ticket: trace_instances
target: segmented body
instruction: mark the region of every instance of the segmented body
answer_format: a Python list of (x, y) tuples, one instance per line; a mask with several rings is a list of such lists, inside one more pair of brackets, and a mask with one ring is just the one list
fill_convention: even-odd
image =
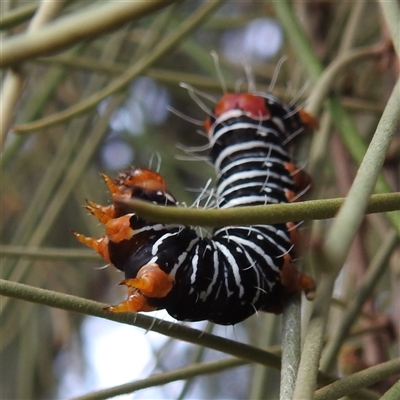
[[(295, 243), (293, 224), (286, 224), (222, 227), (214, 231), (211, 238), (199, 237), (193, 228), (176, 225), (164, 225), (145, 221), (133, 214), (122, 215), (122, 211), (114, 209), (109, 215), (113, 229), (106, 228), (107, 234), (104, 238), (103, 251), (91, 243), (86, 243), (104, 255), (118, 268), (125, 272), (125, 283), (129, 288), (129, 296), (127, 301), (110, 308), (110, 311), (145, 311), (164, 308), (178, 320), (207, 320), (226, 325), (238, 323), (258, 311), (280, 312), (289, 293), (305, 290), (312, 291), (314, 287), (313, 280), (295, 269), (292, 260), (293, 247)], [(286, 143), (291, 136), (310, 126), (309, 120), (302, 114), (270, 95), (257, 96), (249, 94), (226, 94), (217, 105), (205, 123), (209, 136), (211, 151), (210, 155), (217, 174), (216, 199), (218, 208), (227, 208), (239, 206), (284, 203), (291, 201), (297, 192), (304, 189), (308, 181), (307, 176), (290, 162)], [(157, 185), (137, 188), (135, 179), (126, 179), (138, 169), (132, 169), (116, 180), (116, 187), (125, 189), (118, 193), (164, 205), (176, 205), (176, 201), (169, 193), (161, 177), (156, 179)], [(97, 210), (106, 211), (98, 205)], [(115, 230), (117, 239), (112, 235)]]

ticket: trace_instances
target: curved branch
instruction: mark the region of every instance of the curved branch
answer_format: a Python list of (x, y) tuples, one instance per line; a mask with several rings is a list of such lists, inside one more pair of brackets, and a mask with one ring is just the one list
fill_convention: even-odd
[(165, 321), (138, 313), (129, 312), (123, 313), (111, 313), (104, 310), (107, 305), (87, 299), (77, 297), (72, 295), (64, 294), (19, 283), (0, 279), (0, 294), (11, 297), (79, 313), (98, 317), (134, 326), (159, 333), (169, 337), (204, 346), (238, 357), (245, 360), (255, 362), (278, 369), (280, 368), (281, 361), (278, 355), (252, 346), (226, 339), (179, 324)]
[[(245, 344), (194, 329), (180, 324), (165, 321), (134, 312), (118, 313), (111, 313), (104, 310), (105, 304), (71, 295), (56, 292), (20, 283), (0, 279), (0, 295), (7, 296), (65, 310), (98, 317), (134, 326), (159, 333), (169, 337), (190, 343), (207, 347), (239, 358), (248, 361), (257, 363), (277, 369), (281, 367), (281, 359), (279, 355)], [(320, 372), (318, 376), (318, 382), (326, 385), (339, 379), (332, 375)], [(368, 390), (359, 390), (356, 399), (377, 400), (378, 396)]]

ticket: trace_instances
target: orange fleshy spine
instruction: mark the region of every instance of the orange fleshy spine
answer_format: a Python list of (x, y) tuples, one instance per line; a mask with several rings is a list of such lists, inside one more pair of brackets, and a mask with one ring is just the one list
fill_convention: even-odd
[(86, 199), (86, 201), (88, 205), (91, 209), (96, 209), (105, 214), (109, 217), (114, 219), (115, 209), (113, 205), (105, 206), (100, 205), (93, 201)]
[(112, 217), (105, 212), (103, 210), (101, 206), (97, 206), (97, 205), (93, 207), (92, 205), (88, 205), (84, 207), (93, 215), (104, 225), (106, 225), (111, 219), (112, 221)]
[(122, 241), (131, 239), (134, 235), (134, 231), (130, 225), (130, 219), (132, 216), (132, 214), (127, 214), (121, 217), (113, 219), (109, 219), (105, 225), (106, 229), (106, 233), (110, 241), (117, 243)]
[(121, 282), (120, 285), (124, 285), (128, 287), (135, 288), (141, 291), (145, 295), (149, 297), (163, 298), (169, 293), (173, 285), (173, 281), (171, 277), (166, 273), (155, 263), (150, 263), (142, 267), (139, 271), (136, 278), (127, 279)]
[(293, 180), (295, 189), (297, 192), (305, 190), (308, 188), (312, 189), (312, 180), (310, 176), (302, 169), (294, 164), (290, 163), (285, 163), (284, 165), (286, 170), (289, 172)]
[(115, 305), (104, 308), (105, 311), (116, 313), (125, 312), (136, 312), (145, 311), (143, 312), (155, 311), (156, 309), (148, 304), (148, 299), (142, 294), (136, 290), (131, 290), (127, 300)]
[(121, 193), (121, 192), (115, 181), (111, 179), (111, 178), (104, 174), (101, 174), (102, 177), (107, 185), (110, 192), (113, 196), (116, 195), (120, 195)]
[(291, 242), (294, 246), (293, 250), (294, 254), (298, 255), (302, 253), (303, 243), (302, 237), (298, 231), (296, 227), (296, 224), (292, 222), (288, 222), (286, 225), (288, 229)]
[(76, 232), (72, 232), (75, 237), (83, 244), (95, 250), (106, 262), (110, 263), (109, 253), (108, 248), (109, 239), (107, 236), (103, 236), (99, 238), (88, 237), (82, 234), (80, 234)]
[(148, 303), (149, 298), (163, 298), (170, 292), (173, 286), (173, 279), (158, 266), (158, 264), (152, 263), (143, 266), (139, 271), (136, 278), (132, 278), (126, 279), (119, 284), (124, 285), (128, 287), (128, 299), (125, 301), (113, 306), (106, 308), (107, 311), (114, 312), (120, 312), (133, 311), (137, 312), (142, 311), (152, 311), (156, 309)]

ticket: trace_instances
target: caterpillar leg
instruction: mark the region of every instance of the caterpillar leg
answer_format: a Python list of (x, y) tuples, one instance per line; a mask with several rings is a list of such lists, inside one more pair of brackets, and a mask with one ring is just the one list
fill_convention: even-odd
[(76, 232), (72, 232), (75, 237), (82, 243), (89, 247), (90, 247), (96, 251), (106, 262), (110, 263), (109, 253), (108, 249), (109, 237), (105, 236), (98, 238), (88, 237), (82, 234), (80, 234)]
[[(292, 178), (294, 183), (294, 187), (297, 193), (300, 192), (304, 192), (312, 188), (312, 180), (310, 176), (302, 169), (294, 164), (290, 163), (285, 163), (285, 167), (286, 169), (290, 174)], [(292, 199), (288, 199), (289, 201)]]
[(112, 312), (118, 312), (133, 311), (137, 312), (142, 311), (152, 311), (156, 309), (148, 303), (148, 298), (163, 298), (170, 292), (173, 286), (173, 279), (168, 274), (161, 270), (157, 263), (151, 263), (143, 266), (139, 271), (136, 278), (132, 278), (126, 279), (119, 284), (124, 285), (128, 287), (128, 299), (125, 301), (117, 305), (109, 307), (105, 310)]
[(280, 273), (281, 281), (282, 285), (284, 286), (287, 293), (294, 293), (304, 291), (307, 299), (309, 300), (313, 300), (315, 295), (315, 291), (316, 285), (313, 279), (307, 275), (297, 270), (289, 254), (284, 255), (284, 264)]
[(304, 247), (303, 239), (301, 234), (299, 232), (296, 227), (296, 224), (292, 222), (288, 222), (286, 225), (288, 229), (291, 243), (293, 244), (293, 250), (295, 255), (301, 254)]
[(318, 122), (316, 118), (307, 112), (302, 109), (301, 108), (298, 112), (301, 120), (303, 124), (307, 129), (311, 129), (312, 130), (318, 128)]

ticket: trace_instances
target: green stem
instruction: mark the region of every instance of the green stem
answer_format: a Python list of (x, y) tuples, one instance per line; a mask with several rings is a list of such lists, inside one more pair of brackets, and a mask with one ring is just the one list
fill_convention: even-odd
[(292, 399), (300, 360), (301, 330), (301, 299), (300, 295), (294, 295), (288, 301), (284, 309), (282, 319), (282, 364), (281, 371), (280, 394), (280, 399), (283, 400)]
[(60, 19), (32, 34), (23, 34), (17, 35), (6, 40), (2, 44), (2, 55), (0, 62), (0, 67), (9, 67), (35, 57), (64, 49), (85, 40), (93, 38), (106, 33), (112, 30), (121, 28), (123, 24), (139, 19), (155, 11), (176, 2), (173, 0), (165, 0), (163, 1), (133, 2), (108, 2), (87, 8), (85, 11), (73, 13)]
[(33, 259), (65, 260), (73, 260), (94, 261), (99, 259), (98, 255), (89, 250), (76, 249), (54, 248), (49, 248), (29, 246), (27, 247), (23, 246), (11, 245), (1, 245), (0, 250), (0, 254), (3, 258), (7, 257), (18, 258), (23, 257)]
[[(1, 117), (0, 128), (0, 146), (3, 147), (3, 146), (8, 134), (12, 120), (17, 109), (17, 105), (25, 84), (25, 75), (16, 69), (9, 69), (3, 82), (3, 86), (0, 97), (0, 113)], [(48, 2), (42, 1), (30, 22), (27, 31), (27, 35), (32, 35), (39, 30), (49, 21), (55, 18), (67, 4), (67, 0), (60, 0), (56, 2)]]
[(399, 105), (400, 81), (398, 81), (388, 102), (373, 138), (361, 164), (347, 198), (333, 223), (324, 243), (321, 260), (322, 264), (327, 271), (322, 273), (316, 293), (314, 307), (305, 340), (295, 393), (295, 398), (311, 398), (315, 390), (318, 367), (323, 345), (323, 338), (335, 280), (345, 260), (354, 237), (360, 225), (368, 203), (369, 196), (373, 190), (383, 164), (386, 153), (396, 129), (400, 118)]
[(0, 19), (0, 30), (6, 30), (31, 18), (34, 14), (39, 5), (39, 2), (30, 2), (30, 3), (11, 10), (3, 14)]
[(93, 316), (131, 325), (156, 332), (183, 341), (212, 348), (218, 351), (227, 353), (245, 360), (260, 363), (278, 369), (280, 368), (281, 361), (278, 355), (238, 342), (220, 337), (178, 324), (175, 324), (138, 313), (127, 312), (125, 313), (111, 313), (103, 310), (107, 305), (90, 300), (39, 288), (15, 282), (0, 279), (0, 294), (36, 303)]
[(332, 367), (341, 345), (347, 336), (352, 326), (360, 312), (365, 302), (371, 294), (372, 290), (378, 283), (384, 272), (386, 271), (389, 260), (398, 243), (399, 239), (396, 232), (392, 232), (374, 258), (369, 266), (361, 284), (357, 289), (355, 296), (346, 306), (346, 310), (331, 336), (331, 340), (328, 341), (320, 364), (322, 370), (329, 371)]
[[(14, 127), (14, 132), (28, 132), (46, 128), (55, 124), (60, 123), (85, 112), (96, 106), (102, 100), (126, 87), (132, 79), (142, 73), (158, 60), (169, 52), (192, 31), (198, 27), (224, 0), (217, 0), (210, 2), (205, 2), (201, 8), (195, 13), (184, 21), (181, 26), (159, 43), (154, 49), (142, 58), (124, 73), (113, 81), (103, 89), (78, 104), (58, 113), (55, 113), (50, 116), (29, 124)], [(160, 4), (157, 2), (142, 2), (134, 4)], [(121, 3), (125, 5), (130, 3)]]
[[(254, 206), (238, 207), (227, 209), (191, 209), (180, 207), (166, 206), (158, 206), (140, 200), (128, 199), (114, 200), (127, 211), (134, 212), (143, 218), (151, 221), (163, 223), (173, 223), (186, 225), (215, 227), (233, 225), (273, 224), (294, 221), (311, 220), (333, 218), (345, 202), (345, 198), (337, 198), (335, 199), (317, 200), (286, 204), (272, 204), (264, 206)], [(400, 209), (400, 192), (375, 195), (371, 196), (365, 211), (367, 214), (371, 213), (386, 212)]]
[[(301, 63), (305, 68), (310, 80), (314, 83), (317, 83), (323, 71), (323, 65), (317, 57), (298, 22), (292, 9), (291, 1), (285, 0), (279, 0), (271, 3), (285, 31), (288, 35), (288, 38)], [(336, 98), (331, 98), (328, 102), (327, 107), (332, 119), (349, 151), (359, 165), (366, 151), (366, 146), (354, 123)], [(380, 0), (380, 3), (391, 32), (393, 41), (397, 49), (400, 47), (399, 23), (400, 17), (400, 12), (397, 3), (388, 1)], [(383, 177), (379, 177), (378, 184), (376, 190), (379, 193), (390, 191), (390, 187)], [(400, 216), (400, 213), (389, 214), (388, 218), (396, 231), (400, 231), (398, 220)]]
[[(159, 333), (172, 338), (198, 345), (207, 347), (239, 358), (247, 361), (257, 363), (280, 370), (281, 360), (279, 355), (255, 347), (217, 336), (188, 327), (181, 324), (176, 324), (151, 317), (138, 313), (127, 312), (125, 313), (111, 313), (104, 310), (105, 304), (71, 295), (56, 292), (15, 282), (0, 279), (0, 295), (7, 296), (31, 302), (65, 310), (98, 317), (117, 322), (134, 326)], [(322, 373), (318, 373), (318, 381), (322, 384), (327, 384), (338, 380), (335, 376)], [(376, 400), (379, 398), (368, 390), (362, 390), (357, 392), (358, 399)]]
[(398, 400), (400, 397), (400, 380), (399, 380), (379, 399), (382, 400)]
[[(219, 80), (207, 76), (179, 71), (173, 71), (157, 68), (152, 68), (145, 71), (145, 75), (153, 78), (170, 85), (175, 86), (182, 82), (186, 83), (197, 88), (208, 91), (215, 91), (219, 92), (221, 89), (221, 84)], [(101, 64), (92, 58), (83, 56), (79, 57), (74, 57), (62, 55), (47, 57), (35, 59), (36, 62), (53, 65), (67, 66), (74, 69), (82, 69), (110, 76), (115, 76), (122, 73), (126, 70), (126, 65), (121, 63), (114, 63), (109, 65)], [(366, 99), (347, 97), (344, 96), (340, 99), (342, 104), (351, 109), (376, 112), (381, 113), (385, 106), (369, 101)], [(287, 89), (276, 84), (271, 92), (279, 97), (284, 97), (287, 93)], [(236, 82), (227, 79), (226, 85), (228, 92), (235, 92), (236, 88)], [(269, 85), (257, 84), (258, 91), (265, 92), (269, 91)], [(305, 100), (304, 95), (299, 98), (300, 101)]]
[(208, 363), (198, 363), (186, 366), (182, 368), (162, 373), (156, 374), (145, 379), (135, 381), (90, 393), (82, 396), (76, 397), (70, 400), (101, 400), (132, 392), (151, 387), (157, 386), (184, 379), (186, 380), (190, 378), (202, 375), (210, 374), (241, 366), (247, 364), (248, 362), (240, 359), (232, 358)]
[(373, 191), (384, 161), (387, 150), (398, 127), (400, 120), (400, 79), (393, 89), (392, 93), (362, 162), (345, 202), (333, 224), (327, 236), (325, 243), (326, 258), (335, 270), (338, 272), (345, 258), (353, 237), (358, 229), (368, 204), (370, 195)]
[(400, 23), (399, 25), (400, 17), (400, 10), (399, 3), (395, 1), (379, 0), (378, 3), (379, 3), (384, 17), (389, 29), (394, 47), (398, 57), (400, 60)]
[(400, 373), (400, 358), (397, 358), (366, 369), (360, 372), (352, 374), (352, 375), (337, 381), (323, 388), (316, 391), (314, 399), (317, 400), (335, 400), (347, 395), (352, 394), (355, 390), (372, 385), (377, 382)]
[(338, 77), (343, 71), (347, 67), (351, 64), (364, 60), (366, 58), (379, 57), (382, 53), (383, 47), (379, 45), (376, 45), (365, 48), (354, 50), (340, 56), (331, 63), (321, 75), (313, 90), (308, 103), (305, 109), (311, 114), (315, 116), (319, 116), (325, 99), (327, 98)]
[(278, 1), (270, 2), (279, 21), (287, 35), (293, 49), (296, 53), (298, 58), (307, 70), (309, 77), (313, 83), (316, 83), (319, 77), (323, 73), (323, 68), (318, 58), (312, 50), (309, 42), (299, 25), (299, 23), (292, 9), (292, 4), (287, 0), (282, 0)]

